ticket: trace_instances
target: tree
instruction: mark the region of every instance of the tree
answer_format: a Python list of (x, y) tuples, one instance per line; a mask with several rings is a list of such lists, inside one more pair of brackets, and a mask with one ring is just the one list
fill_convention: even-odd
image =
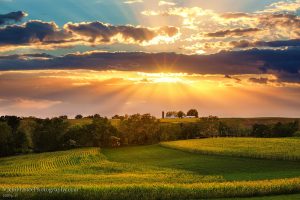
[(63, 146), (68, 148), (70, 147), (74, 147), (74, 146), (70, 146), (70, 141), (75, 141), (76, 145), (75, 146), (89, 146), (93, 146), (93, 139), (89, 131), (88, 127), (90, 126), (86, 125), (81, 126), (78, 125), (70, 127), (66, 133), (63, 137)]
[(272, 134), (272, 130), (270, 125), (260, 124), (254, 124), (252, 128), (252, 136), (259, 137), (270, 137)]
[(79, 114), (75, 116), (75, 119), (82, 119), (84, 117), (80, 114)]
[(300, 130), (296, 131), (293, 135), (293, 137), (300, 137)]
[(8, 125), (11, 127), (13, 135), (14, 134), (15, 134), (20, 124), (21, 120), (22, 119), (16, 116), (2, 116), (0, 119), (0, 121), (5, 122), (7, 122), (7, 126)]
[[(34, 118), (26, 118), (22, 120), (18, 129), (18, 132), (23, 132), (25, 134), (26, 138), (25, 144), (20, 145), (26, 148), (24, 150), (23, 152), (25, 152), (29, 151), (33, 149), (33, 145), (32, 136), (35, 129), (37, 125), (36, 120), (38, 119)], [(27, 144), (27, 148), (26, 146)]]
[(111, 118), (114, 119), (124, 120), (126, 117), (125, 116), (115, 115)]
[(159, 123), (158, 137), (157, 141), (170, 141), (179, 139), (183, 139), (183, 137), (181, 137), (182, 133), (182, 131), (181, 124), (177, 123)]
[(224, 137), (230, 136), (231, 132), (231, 128), (224, 122), (220, 122), (219, 125), (219, 136)]
[(100, 118), (102, 117), (98, 114), (96, 114), (92, 117), (95, 118)]
[(67, 131), (69, 126), (69, 124), (66, 120), (59, 118), (51, 118), (53, 119), (49, 119), (41, 120), (43, 119), (38, 119), (36, 128), (35, 129), (33, 133), (33, 139), (34, 147), (35, 151), (39, 152), (52, 151), (58, 150), (62, 148), (62, 140), (64, 135)]
[(110, 122), (107, 118), (100, 117), (98, 118), (94, 118), (92, 124), (88, 125), (88, 131), (89, 133), (92, 137), (93, 142), (93, 146), (102, 147), (111, 145), (110, 144), (111, 139), (110, 141), (111, 136), (116, 136), (117, 134), (117, 130)]
[(296, 121), (288, 123), (283, 123), (279, 122), (274, 125), (272, 131), (272, 136), (275, 137), (292, 137), (294, 133), (298, 130), (299, 126), (299, 123), (296, 119)]
[(5, 122), (0, 122), (0, 156), (4, 156), (11, 155), (14, 153), (13, 143), (12, 130), (10, 126)]
[(25, 132), (19, 129), (15, 134), (14, 137), (15, 149), (17, 153), (25, 153), (29, 152), (29, 146), (30, 144), (28, 136)]
[(198, 111), (195, 109), (191, 109), (187, 112), (187, 116), (193, 116), (197, 118), (198, 118)]
[(166, 113), (166, 117), (177, 117), (177, 111), (169, 111)]
[(158, 134), (159, 130), (158, 121), (155, 117), (148, 114), (140, 115), (142, 114), (134, 114), (136, 115), (132, 115), (126, 119), (121, 121), (120, 126), (121, 139), (123, 144), (150, 144), (159, 141), (159, 137)]
[(200, 133), (199, 124), (197, 123), (183, 123), (179, 124), (181, 125), (181, 138), (179, 139), (193, 139), (198, 137), (202, 135)]
[(210, 117), (205, 117), (201, 118), (200, 122), (198, 123), (200, 127), (200, 131), (202, 135), (207, 136), (209, 136), (214, 137), (219, 135), (219, 121), (218, 117), (214, 116), (208, 116)]
[(179, 111), (177, 114), (177, 115), (179, 118), (183, 118), (185, 115), (186, 114), (182, 111)]

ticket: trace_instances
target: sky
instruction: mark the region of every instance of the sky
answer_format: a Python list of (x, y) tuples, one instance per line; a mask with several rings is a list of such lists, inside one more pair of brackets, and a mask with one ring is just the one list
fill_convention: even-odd
[(98, 113), (103, 116), (111, 116), (118, 114), (150, 113), (159, 117), (162, 111), (197, 109), (201, 116), (216, 115), (222, 117), (300, 117), (300, 0), (245, 0), (241, 1), (231, 0), (108, 0), (0, 0), (0, 115), (9, 115), (51, 117), (65, 114), (71, 116), (78, 114), (88, 115)]

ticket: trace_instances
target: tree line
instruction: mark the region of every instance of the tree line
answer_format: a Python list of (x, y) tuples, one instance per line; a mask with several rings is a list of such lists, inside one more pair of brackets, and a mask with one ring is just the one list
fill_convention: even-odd
[(192, 117), (198, 118), (199, 116), (198, 111), (195, 109), (191, 109), (186, 112), (188, 113), (186, 113), (183, 111), (170, 111), (166, 112), (166, 117), (173, 117), (182, 118), (188, 116), (194, 116)]
[(299, 135), (299, 121), (283, 123), (280, 122), (272, 124), (253, 124), (250, 128), (238, 122), (226, 122), (214, 116), (204, 117), (192, 123), (163, 123), (153, 116), (149, 114), (136, 114), (129, 116), (119, 116), (120, 122), (118, 126), (113, 126), (108, 118), (97, 115), (89, 116), (91, 123), (76, 125), (72, 125), (66, 116), (57, 117), (49, 119), (29, 118), (22, 118), (14, 116), (4, 116), (0, 117), (0, 156), (4, 156), (28, 153), (33, 152), (44, 152), (61, 150), (82, 147), (116, 147), (122, 145), (141, 145), (158, 143), (162, 141), (166, 141), (213, 137), (290, 137), (295, 135)]

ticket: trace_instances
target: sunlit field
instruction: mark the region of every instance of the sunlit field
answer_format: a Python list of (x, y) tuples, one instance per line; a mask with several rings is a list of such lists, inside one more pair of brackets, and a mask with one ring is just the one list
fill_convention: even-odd
[[(297, 120), (297, 118), (220, 118), (221, 121), (227, 123), (240, 123), (245, 126), (248, 127), (256, 123), (261, 123), (268, 124), (280, 122), (290, 122), (294, 120)], [(197, 118), (163, 118), (165, 119), (160, 118), (158, 122), (165, 123), (192, 123), (201, 121), (201, 119)], [(68, 120), (71, 125), (74, 126), (78, 125), (79, 126), (92, 123), (92, 119), (86, 118), (82, 118), (84, 119), (70, 119)], [(110, 121), (113, 125), (117, 127), (120, 123), (120, 119), (110, 119)]]
[(300, 160), (300, 139), (290, 138), (231, 138), (210, 138), (208, 139), (200, 139), (180, 141), (168, 142), (160, 144), (163, 146), (196, 153), (235, 156), (248, 157), (269, 159), (280, 160)]
[(298, 161), (259, 160), (251, 158), (225, 157), (214, 155), (204, 155), (167, 148), (159, 145), (152, 145), (148, 146), (127, 147), (112, 149), (86, 148), (66, 151), (0, 158), (0, 182), (1, 194), (6, 195), (12, 193), (14, 188), (20, 192), (13, 192), (19, 199), (53, 199), (57, 198), (110, 199), (185, 199), (258, 196), (295, 193), (300, 191), (300, 166)]
[[(93, 120), (93, 119), (88, 118), (84, 118), (82, 119), (69, 119), (68, 122), (69, 122), (71, 126), (80, 126), (88, 124), (91, 124)], [(118, 119), (110, 119), (111, 124), (116, 127), (119, 126), (120, 122), (120, 120)]]

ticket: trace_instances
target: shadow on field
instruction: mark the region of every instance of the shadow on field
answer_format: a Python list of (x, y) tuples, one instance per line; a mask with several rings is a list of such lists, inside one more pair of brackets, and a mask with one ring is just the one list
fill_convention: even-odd
[(232, 157), (227, 156), (205, 155), (195, 154), (167, 148), (156, 145), (150, 145), (148, 146), (144, 146), (126, 147), (114, 149), (103, 149), (102, 153), (106, 156), (109, 161), (123, 163), (128, 163), (136, 165), (154, 167), (165, 168), (177, 170), (183, 170), (201, 175), (221, 176), (227, 180), (251, 180), (268, 179), (287, 178), (300, 176), (300, 163), (292, 161), (281, 161)]

